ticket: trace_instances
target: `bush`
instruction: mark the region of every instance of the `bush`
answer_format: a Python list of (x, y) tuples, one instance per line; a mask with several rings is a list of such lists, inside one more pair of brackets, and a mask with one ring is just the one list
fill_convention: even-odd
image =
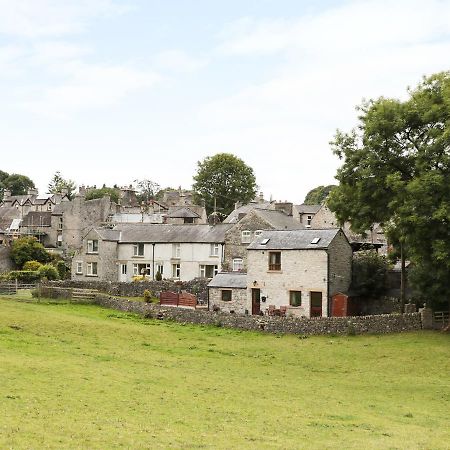
[(44, 277), (48, 280), (55, 280), (59, 279), (59, 275), (57, 269), (53, 266), (49, 264), (45, 264), (47, 265), (43, 265), (39, 268), (38, 273), (40, 274), (40, 278), (44, 278)]
[(356, 252), (353, 257), (352, 289), (359, 295), (363, 297), (377, 298), (384, 294), (387, 288), (387, 274), (389, 266), (386, 257), (379, 255), (375, 250), (364, 251)]
[(152, 296), (151, 292), (147, 289), (145, 289), (143, 293), (144, 300), (146, 303), (150, 303), (152, 300)]
[(11, 258), (17, 266), (22, 267), (26, 262), (31, 261), (36, 261), (44, 263), (50, 262), (51, 258), (50, 254), (45, 250), (44, 246), (37, 241), (35, 237), (21, 237), (13, 242), (11, 248)]
[(58, 273), (60, 279), (66, 279), (69, 272), (69, 269), (64, 261), (60, 260), (55, 263), (54, 264), (55, 267)]
[(155, 275), (155, 280), (157, 281), (161, 281), (162, 279), (162, 275), (158, 270)]
[(38, 261), (32, 260), (31, 261), (27, 261), (23, 266), (23, 270), (30, 271), (38, 271), (39, 269), (42, 265), (43, 264)]
[(40, 272), (38, 271), (26, 270), (18, 270), (16, 271), (10, 271), (6, 276), (9, 281), (16, 280), (20, 282), (27, 283), (33, 283), (37, 281), (41, 278)]

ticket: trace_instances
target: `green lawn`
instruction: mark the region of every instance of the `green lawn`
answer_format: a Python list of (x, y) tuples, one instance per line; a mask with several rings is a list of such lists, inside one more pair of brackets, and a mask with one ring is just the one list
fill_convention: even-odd
[(78, 305), (62, 302), (21, 300), (14, 297), (0, 297), (0, 448), (26, 449), (56, 448), (227, 448), (450, 449), (450, 336), (432, 332), (422, 332), (384, 336), (333, 337), (314, 337), (276, 336), (210, 327), (190, 326), (145, 319), (91, 305)]

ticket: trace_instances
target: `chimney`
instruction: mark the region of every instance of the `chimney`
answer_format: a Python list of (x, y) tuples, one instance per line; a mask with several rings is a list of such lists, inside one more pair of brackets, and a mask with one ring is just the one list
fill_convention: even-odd
[(82, 186), (79, 186), (79, 190), (78, 194), (79, 196), (83, 196), (83, 198), (86, 194), (86, 187), (84, 185), (80, 185)]
[(28, 195), (38, 195), (38, 190), (35, 188), (29, 188), (27, 192)]
[(260, 192), (259, 195), (259, 202), (262, 203), (264, 202), (264, 197), (263, 192)]
[(3, 194), (3, 198), (6, 199), (9, 197), (11, 197), (11, 190), (8, 189), (4, 189)]
[(285, 201), (286, 202), (279, 202), (275, 203), (275, 210), (280, 211), (284, 213), (289, 216), (292, 216), (293, 212), (293, 203)]

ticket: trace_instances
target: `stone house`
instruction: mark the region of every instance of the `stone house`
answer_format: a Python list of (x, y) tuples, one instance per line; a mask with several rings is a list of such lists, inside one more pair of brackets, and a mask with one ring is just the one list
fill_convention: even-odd
[(119, 224), (112, 229), (94, 228), (83, 238), (81, 247), (76, 253), (72, 262), (72, 278), (77, 280), (94, 279), (101, 281), (114, 281), (127, 282), (132, 281), (133, 277), (144, 275), (150, 279), (154, 279), (158, 271), (163, 278), (186, 281), (199, 277), (206, 278), (213, 278), (222, 268), (225, 233), (232, 225), (222, 224), (214, 226), (203, 224), (199, 225), (137, 224)]
[(231, 272), (247, 271), (247, 248), (249, 244), (265, 230), (289, 230), (301, 228), (301, 224), (292, 217), (281, 211), (255, 208), (253, 208), (231, 227), (226, 233), (225, 237), (224, 270)]
[(244, 314), (246, 313), (247, 294), (247, 275), (244, 273), (236, 272), (228, 273), (222, 272), (215, 276), (208, 285), (208, 302), (209, 310), (215, 311), (218, 310), (229, 313)]
[(320, 209), (322, 205), (310, 205), (303, 204), (299, 205), (293, 205), (293, 217), (297, 220), (302, 224), (304, 228), (312, 228), (312, 222), (314, 217)]
[(247, 292), (246, 309), (254, 315), (267, 312), (270, 306), (277, 308), (286, 308), (288, 314), (307, 317), (316, 316), (328, 316), (330, 312), (330, 302), (333, 294), (347, 291), (351, 282), (352, 250), (347, 238), (341, 229), (324, 229), (320, 230), (305, 229), (301, 230), (265, 231), (248, 246)]

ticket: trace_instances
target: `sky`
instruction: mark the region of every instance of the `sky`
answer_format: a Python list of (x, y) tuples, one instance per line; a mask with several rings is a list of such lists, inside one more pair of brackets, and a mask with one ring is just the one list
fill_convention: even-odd
[(341, 162), (332, 154), (330, 143), (337, 129), (349, 131), (358, 124), (356, 107), (365, 99), (382, 97), (407, 98), (407, 86), (415, 87), (423, 77), (450, 68), (450, 0), (303, 1), (295, 0), (0, 0), (0, 170), (28, 175), (43, 194), (56, 170), (79, 185), (128, 185), (135, 180), (149, 179), (163, 186), (190, 188), (200, 160), (218, 153), (233, 153), (253, 168), (260, 191), (269, 199), (301, 203), (310, 188), (335, 183), (334, 176)]

